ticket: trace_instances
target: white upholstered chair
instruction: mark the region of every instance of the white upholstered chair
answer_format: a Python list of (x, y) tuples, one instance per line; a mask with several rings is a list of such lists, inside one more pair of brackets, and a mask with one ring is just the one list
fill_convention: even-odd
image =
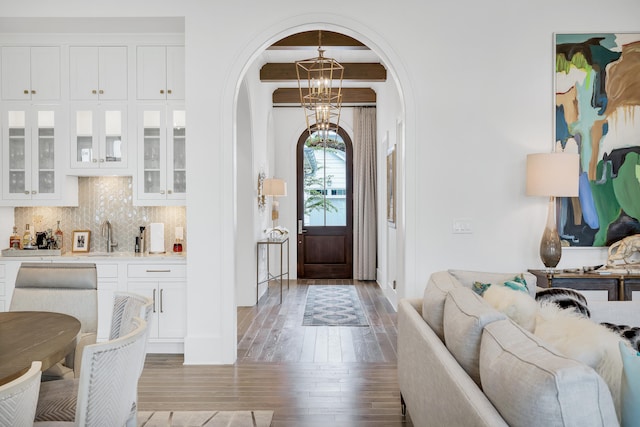
[(30, 369), (24, 374), (16, 379), (4, 385), (0, 386), (0, 426), (22, 427), (33, 426), (35, 415), (41, 376), (41, 362), (35, 360), (31, 365)]
[[(79, 379), (42, 382), (36, 414), (36, 421), (34, 425), (39, 427), (52, 426), (103, 427), (102, 426), (118, 427), (126, 425), (131, 413), (131, 404), (135, 401), (140, 365), (144, 357), (145, 343), (147, 332), (147, 324), (143, 319), (135, 318), (132, 322), (134, 329), (128, 334), (114, 340), (87, 346), (83, 352), (82, 370)], [(69, 412), (73, 412), (73, 421), (69, 421)]]
[(73, 378), (79, 376), (82, 357), (82, 350), (85, 346), (96, 342), (98, 317), (97, 312), (97, 275), (95, 263), (23, 263), (19, 269), (13, 294), (10, 305), (10, 311), (44, 311), (64, 313), (77, 318), (81, 323), (81, 328), (74, 351), (67, 356), (63, 367), (60, 363), (45, 371), (43, 377)]

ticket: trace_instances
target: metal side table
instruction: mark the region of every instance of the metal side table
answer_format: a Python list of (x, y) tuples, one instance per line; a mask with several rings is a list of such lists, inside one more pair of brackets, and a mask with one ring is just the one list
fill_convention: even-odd
[[(256, 306), (259, 301), (259, 288), (260, 284), (273, 280), (278, 279), (280, 287), (280, 303), (282, 303), (283, 283), (284, 276), (286, 276), (287, 282), (287, 289), (289, 289), (289, 238), (277, 239), (270, 238), (257, 241), (256, 260), (256, 280), (257, 284), (256, 289)], [(271, 246), (275, 246), (279, 247), (280, 253), (280, 267), (278, 276), (271, 274), (270, 263), (270, 250)], [(259, 276), (260, 268), (260, 250), (261, 246), (266, 246), (267, 266), (267, 278), (261, 281)], [(285, 258), (284, 251), (286, 245), (286, 256)], [(286, 263), (286, 271), (283, 269)], [(268, 291), (268, 284), (267, 286), (267, 293)]]

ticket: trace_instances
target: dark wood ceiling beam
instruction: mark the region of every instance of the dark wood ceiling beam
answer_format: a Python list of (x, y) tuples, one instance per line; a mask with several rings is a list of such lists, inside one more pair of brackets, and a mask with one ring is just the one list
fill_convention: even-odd
[[(376, 104), (376, 94), (374, 90), (370, 88), (343, 88), (342, 90), (343, 104)], [(273, 92), (272, 101), (274, 105), (283, 104), (300, 104), (300, 93), (298, 88), (278, 88)]]
[[(277, 49), (297, 47), (307, 47), (311, 46), (318, 47), (319, 43), (319, 31), (315, 30), (295, 34), (284, 38), (273, 44), (269, 49)], [(326, 47), (326, 46), (352, 48), (363, 49), (368, 49), (364, 44), (349, 36), (334, 32), (322, 30), (321, 33), (321, 46)]]
[[(387, 76), (385, 67), (379, 63), (343, 63), (344, 69), (343, 80), (356, 81), (372, 81), (379, 82), (386, 81)], [(297, 73), (295, 63), (267, 63), (260, 69), (260, 80), (264, 82), (283, 81), (297, 80)]]

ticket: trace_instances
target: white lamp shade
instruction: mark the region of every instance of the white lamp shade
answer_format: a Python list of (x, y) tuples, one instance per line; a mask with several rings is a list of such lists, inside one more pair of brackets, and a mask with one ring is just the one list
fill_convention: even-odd
[(535, 196), (574, 197), (578, 196), (579, 178), (579, 154), (559, 152), (547, 153), (529, 154), (527, 157), (527, 169), (526, 194), (530, 196)]
[(287, 185), (285, 181), (281, 179), (273, 178), (266, 178), (263, 183), (263, 194), (266, 196), (287, 196)]

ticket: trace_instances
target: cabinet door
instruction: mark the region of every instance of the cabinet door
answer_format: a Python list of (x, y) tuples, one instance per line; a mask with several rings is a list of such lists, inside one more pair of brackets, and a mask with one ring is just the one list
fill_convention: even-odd
[(101, 47), (99, 50), (99, 97), (103, 100), (126, 100), (128, 97), (127, 75), (128, 76), (127, 48), (123, 46), (117, 46), (115, 47)]
[(71, 168), (88, 168), (97, 167), (97, 163), (99, 156), (99, 143), (98, 145), (99, 132), (96, 114), (96, 108), (91, 106), (78, 106), (71, 108), (70, 112), (71, 118)]
[(70, 98), (74, 100), (93, 100), (98, 99), (98, 50), (94, 47), (70, 47), (69, 52), (70, 68), (69, 73), (70, 83)]
[(160, 338), (177, 338), (182, 339), (186, 334), (186, 307), (185, 282), (159, 282), (158, 308), (159, 312), (158, 319), (158, 332)]
[(185, 55), (183, 46), (169, 46), (166, 48), (167, 64), (167, 99), (174, 100), (181, 100), (185, 99)]
[(53, 199), (58, 197), (58, 190), (57, 192), (59, 170), (56, 159), (56, 148), (58, 145), (56, 141), (58, 139), (56, 121), (61, 117), (56, 110), (42, 107), (37, 109), (34, 113), (35, 127), (32, 131), (33, 145), (32, 151), (33, 155), (32, 163), (33, 167), (32, 187), (32, 194), (34, 198), (43, 199)]
[(167, 72), (166, 57), (166, 48), (163, 46), (139, 46), (137, 49), (137, 95), (138, 99), (147, 100), (162, 100), (166, 99), (166, 76)]
[(97, 337), (98, 341), (105, 341), (109, 339), (111, 328), (111, 322), (113, 307), (114, 292), (118, 289), (118, 282), (110, 280), (102, 280), (98, 277), (98, 287), (97, 291), (98, 297), (98, 322)]
[(139, 133), (139, 153), (138, 157), (139, 161), (138, 172), (138, 199), (149, 200), (166, 199), (166, 150), (167, 146), (166, 135), (166, 120), (164, 106), (153, 107), (141, 108), (138, 113)]
[(126, 112), (126, 107), (119, 105), (108, 104), (110, 105), (76, 105), (71, 108), (71, 167), (87, 169), (114, 168), (125, 168), (127, 163)]
[(152, 310), (153, 312), (149, 333), (149, 338), (158, 338), (158, 325), (159, 303), (158, 283), (154, 281), (155, 282), (128, 282), (128, 291), (134, 293), (142, 295), (152, 299), (154, 302)]
[(168, 130), (169, 133), (168, 138), (169, 142), (167, 152), (167, 199), (181, 200), (186, 198), (186, 113), (184, 109), (170, 109), (168, 113), (169, 117), (168, 119), (171, 126)]
[(60, 100), (60, 94), (61, 77), (60, 70), (60, 48), (56, 46), (52, 47), (31, 47), (31, 88), (31, 99), (35, 101), (52, 100)]
[(31, 170), (30, 166), (31, 154), (31, 138), (30, 117), (28, 117), (28, 110), (17, 108), (14, 109), (10, 107), (3, 111), (3, 116), (2, 120), (3, 126), (2, 151), (3, 171), (3, 198), (10, 200), (27, 200), (31, 198)]
[(6, 100), (31, 100), (30, 64), (30, 47), (2, 47), (2, 98)]

